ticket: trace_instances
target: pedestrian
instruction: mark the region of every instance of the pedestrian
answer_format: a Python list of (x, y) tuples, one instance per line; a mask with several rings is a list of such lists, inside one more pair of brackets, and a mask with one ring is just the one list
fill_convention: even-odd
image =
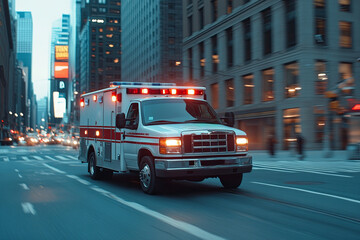
[(269, 152), (272, 157), (275, 156), (275, 148), (276, 140), (273, 134), (271, 134), (268, 139), (268, 146)]
[(305, 141), (301, 134), (297, 134), (296, 140), (297, 144), (297, 149), (298, 155), (301, 160), (304, 158), (304, 152), (303, 148), (304, 148)]

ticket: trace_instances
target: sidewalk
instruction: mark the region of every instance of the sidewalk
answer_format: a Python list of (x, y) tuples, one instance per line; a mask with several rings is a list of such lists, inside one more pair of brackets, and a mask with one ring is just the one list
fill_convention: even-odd
[(325, 162), (348, 161), (360, 161), (358, 160), (348, 160), (348, 154), (346, 150), (335, 150), (331, 151), (332, 155), (328, 158), (324, 157), (324, 150), (308, 150), (304, 151), (305, 157), (301, 160), (295, 152), (290, 150), (279, 150), (275, 152), (275, 156), (270, 156), (269, 152), (265, 150), (249, 150), (249, 154), (253, 156), (253, 161), (256, 162), (263, 162), (263, 161), (267, 162), (282, 161), (295, 161), (318, 162)]

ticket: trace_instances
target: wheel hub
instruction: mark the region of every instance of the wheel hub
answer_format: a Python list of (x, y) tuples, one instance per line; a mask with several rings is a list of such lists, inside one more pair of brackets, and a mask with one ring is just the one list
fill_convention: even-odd
[(147, 188), (149, 187), (151, 181), (151, 177), (150, 166), (149, 168), (148, 164), (145, 164), (141, 171), (140, 172), (140, 180), (144, 187)]

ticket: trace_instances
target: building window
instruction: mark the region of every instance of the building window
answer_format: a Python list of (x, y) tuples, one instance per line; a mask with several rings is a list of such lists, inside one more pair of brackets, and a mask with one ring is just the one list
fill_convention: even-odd
[(288, 48), (291, 47), (295, 46), (297, 43), (297, 39), (296, 30), (297, 32), (296, 23), (296, 0), (284, 0), (285, 2), (285, 15), (286, 35), (286, 45)]
[(285, 96), (286, 98), (290, 98), (298, 96), (301, 89), (301, 88), (299, 85), (298, 79), (299, 71), (298, 63), (294, 62), (295, 63), (291, 63), (284, 65), (285, 81)]
[(338, 0), (340, 9), (340, 11), (346, 12), (350, 12), (351, 10), (351, 0)]
[(296, 135), (297, 133), (301, 133), (300, 116), (300, 109), (298, 108), (293, 108), (291, 109), (286, 109), (283, 111), (284, 141), (284, 147), (287, 151), (288, 150), (291, 144), (291, 143), (296, 141)]
[(350, 22), (341, 21), (339, 22), (340, 36), (340, 47), (345, 48), (351, 48), (352, 46), (352, 23)]
[(251, 47), (251, 27), (250, 18), (247, 19), (243, 21), (244, 35), (244, 50), (245, 54), (244, 55), (245, 61), (247, 61), (251, 60), (251, 52), (252, 54)]
[(205, 62), (204, 47), (204, 42), (202, 42), (199, 44), (199, 48), (200, 64), (200, 76), (203, 77), (204, 77), (205, 73)]
[(324, 136), (325, 120), (325, 111), (323, 106), (315, 106), (314, 108), (315, 126), (315, 142), (318, 143), (322, 143), (323, 141)]
[(254, 85), (253, 81), (254, 77), (253, 74), (249, 74), (251, 75), (247, 75), (243, 76), (243, 84), (244, 94), (243, 92), (244, 100), (244, 104), (252, 104), (253, 102), (253, 93)]
[(346, 94), (346, 96), (353, 96), (354, 92), (355, 86), (353, 75), (353, 69), (352, 63), (344, 63), (344, 62), (339, 64), (339, 71), (340, 77), (339, 82), (341, 82), (341, 84), (340, 88), (344, 89), (343, 90), (343, 94)]
[(274, 99), (274, 69), (270, 68), (262, 71), (262, 99), (264, 102), (267, 101), (273, 101)]
[(188, 51), (188, 60), (189, 70), (188, 68), (189, 76), (189, 81), (192, 81), (193, 79), (193, 66), (192, 62), (193, 58), (192, 60), (193, 57), (192, 54), (193, 56), (192, 52), (192, 48), (189, 48)]
[(189, 36), (191, 36), (193, 32), (193, 26), (192, 23), (193, 25), (192, 20), (192, 16), (188, 16), (188, 30)]
[(225, 81), (226, 89), (226, 107), (233, 107), (234, 105), (235, 100), (234, 87), (234, 80), (232, 79), (230, 79)]
[(233, 0), (227, 0), (227, 14), (230, 14), (232, 12), (233, 8)]
[(219, 87), (218, 83), (214, 83), (216, 84), (211, 84), (211, 104), (214, 109), (218, 109), (219, 107)]
[(212, 13), (212, 20), (213, 22), (217, 20), (218, 16), (218, 0), (213, 0), (211, 1)]
[(314, 0), (315, 14), (315, 37), (314, 35), (315, 44), (320, 45), (326, 45), (326, 10), (325, 6), (326, 6), (325, 0)]
[(315, 64), (316, 78), (315, 87), (316, 93), (317, 95), (321, 95), (325, 93), (327, 89), (328, 77), (327, 78), (326, 67), (326, 63), (325, 61), (317, 60)]
[(226, 29), (227, 43), (227, 64), (228, 68), (232, 67), (233, 65), (233, 30), (230, 26), (230, 28)]
[(218, 71), (219, 55), (218, 56), (217, 39), (217, 35), (216, 35), (212, 37), (211, 36), (212, 52), (212, 72), (215, 73)]
[(268, 8), (262, 12), (263, 26), (263, 47), (264, 55), (270, 54), (272, 51), (272, 23), (271, 8)]
[(204, 9), (203, 7), (199, 9), (199, 26), (201, 30), (204, 26)]

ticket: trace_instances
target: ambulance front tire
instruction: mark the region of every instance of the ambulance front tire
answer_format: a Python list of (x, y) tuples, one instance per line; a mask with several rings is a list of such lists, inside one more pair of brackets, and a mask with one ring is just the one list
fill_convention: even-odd
[(224, 188), (229, 189), (233, 189), (237, 188), (241, 185), (243, 177), (243, 174), (241, 173), (237, 173), (239, 174), (235, 174), (219, 176), (220, 181), (222, 184)]
[(96, 159), (94, 151), (89, 154), (88, 165), (88, 171), (92, 179), (96, 180), (100, 179), (102, 174), (99, 167), (96, 166)]
[(159, 178), (156, 177), (155, 172), (155, 168), (153, 160), (150, 156), (144, 156), (141, 158), (140, 165), (140, 173), (139, 171), (140, 184), (143, 191), (148, 194), (155, 194), (157, 191), (159, 187)]

